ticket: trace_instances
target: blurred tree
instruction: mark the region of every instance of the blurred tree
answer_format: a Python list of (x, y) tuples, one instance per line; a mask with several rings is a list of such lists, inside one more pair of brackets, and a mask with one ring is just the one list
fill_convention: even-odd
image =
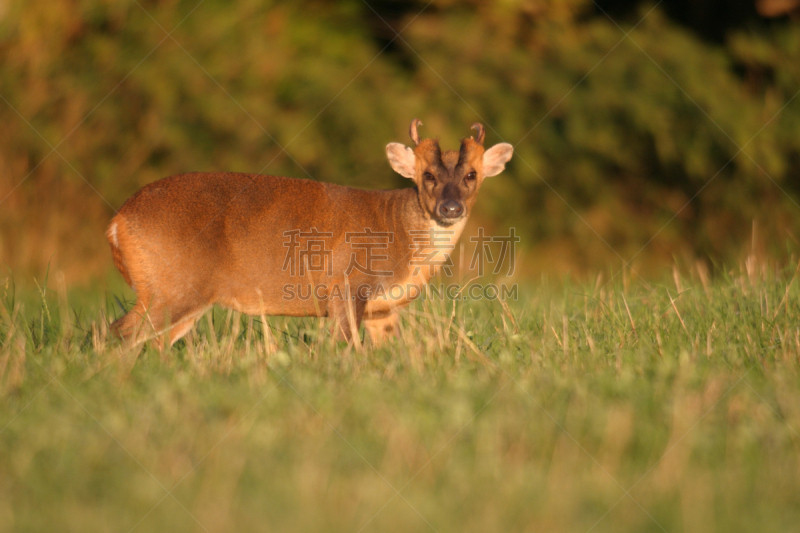
[(754, 218), (759, 220), (773, 252), (782, 253), (797, 243), (800, 158), (800, 103), (795, 98), (800, 82), (800, 27), (790, 16), (767, 21), (757, 15), (755, 2), (665, 2), (651, 11), (654, 3), (590, 0), (402, 1), (199, 1), (32, 0), (6, 3), (0, 12), (0, 217), (0, 261), (15, 273), (42, 273), (50, 262), (74, 280), (87, 280), (111, 270), (102, 230), (113, 211), (139, 186), (170, 174), (198, 170), (265, 172), (378, 188), (411, 185), (388, 169), (382, 147), (389, 141), (406, 139), (410, 118), (422, 117), (426, 133), (453, 147), (476, 119), (487, 123), (487, 142), (507, 141), (516, 144), (517, 154), (506, 174), (486, 182), (476, 219), (497, 229), (518, 226), (531, 253), (530, 269), (588, 269), (630, 258), (656, 267), (676, 254), (717, 260), (734, 258), (748, 240)]

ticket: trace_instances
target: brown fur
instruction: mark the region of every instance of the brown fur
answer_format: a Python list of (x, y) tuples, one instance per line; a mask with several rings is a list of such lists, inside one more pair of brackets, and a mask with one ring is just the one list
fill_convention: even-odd
[[(397, 190), (371, 191), (300, 179), (240, 173), (197, 173), (176, 175), (149, 184), (132, 196), (112, 219), (107, 234), (115, 265), (138, 295), (134, 308), (111, 326), (121, 337), (143, 340), (168, 330), (171, 344), (189, 331), (197, 318), (214, 303), (253, 315), (324, 316), (333, 318), (340, 334), (349, 340), (364, 319), (375, 343), (397, 332), (396, 308), (411, 301), (407, 296), (397, 299), (355, 295), (360, 286), (374, 292), (397, 283), (423, 287), (436, 269), (411, 265), (410, 261), (420, 249), (432, 246), (419, 243), (415, 232), (458, 225), (460, 231), (475, 200), (482, 176), (483, 146), (469, 138), (462, 142), (461, 151), (441, 152), (437, 142), (426, 138), (415, 147), (417, 187)], [(284, 232), (296, 230), (309, 233), (313, 228), (331, 235), (322, 239), (330, 253), (330, 269), (308, 270), (301, 276), (299, 261), (295, 261), (295, 275), (285, 267), (290, 238)], [(361, 265), (366, 264), (365, 250), (345, 241), (347, 233), (363, 233), (365, 229), (392, 234), (388, 247), (373, 251), (373, 256), (386, 256), (371, 263), (373, 274), (354, 270), (345, 275), (353, 253)], [(451, 197), (465, 203), (464, 215), (458, 224), (437, 220), (437, 203)], [(286, 287), (312, 286), (320, 298), (287, 298)], [(463, 184), (465, 173), (475, 169), (479, 177), (473, 182)], [(435, 185), (423, 178), (425, 172), (433, 172), (442, 180)], [(299, 251), (308, 245), (309, 238), (298, 238)]]

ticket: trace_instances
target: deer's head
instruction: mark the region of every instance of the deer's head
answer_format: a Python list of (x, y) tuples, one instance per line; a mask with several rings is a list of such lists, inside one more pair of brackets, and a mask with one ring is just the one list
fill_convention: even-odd
[(477, 136), (463, 139), (459, 150), (442, 151), (436, 139), (420, 139), (416, 129), (422, 124), (417, 118), (411, 122), (410, 135), (415, 147), (411, 148), (398, 143), (391, 143), (386, 146), (387, 157), (393, 169), (401, 175), (414, 181), (417, 187), (420, 203), (427, 216), (442, 226), (450, 226), (468, 216), (475, 202), (478, 191), (485, 177), (493, 176), (502, 172), (513, 153), (513, 147), (507, 143), (500, 143), (486, 150), (483, 145), (485, 134), (483, 126), (477, 123), (471, 127), (477, 131)]

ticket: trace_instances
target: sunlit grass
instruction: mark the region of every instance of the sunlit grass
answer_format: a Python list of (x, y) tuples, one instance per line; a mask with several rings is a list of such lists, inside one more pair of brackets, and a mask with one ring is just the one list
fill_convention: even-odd
[(400, 338), (384, 348), (359, 351), (333, 341), (321, 321), (270, 317), (267, 337), (259, 320), (216, 309), (187, 338), (163, 353), (150, 346), (129, 349), (107, 335), (107, 317), (120, 313), (117, 302), (77, 308), (57, 279), (41, 285), (40, 295), (17, 296), (7, 283), (0, 306), (0, 530), (28, 531), (671, 531), (788, 531), (800, 521), (800, 301), (794, 269), (781, 272), (752, 259), (739, 271), (709, 276), (698, 270), (655, 285), (628, 276), (625, 281), (521, 288), (518, 302), (420, 302), (404, 313)]

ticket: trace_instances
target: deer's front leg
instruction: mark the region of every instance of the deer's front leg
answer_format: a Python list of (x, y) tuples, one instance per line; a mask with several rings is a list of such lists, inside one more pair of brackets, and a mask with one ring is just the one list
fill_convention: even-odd
[(332, 300), (328, 307), (328, 316), (334, 320), (334, 335), (347, 341), (352, 343), (353, 338), (358, 336), (359, 327), (360, 327), (366, 305), (366, 300), (357, 298), (349, 299)]
[(364, 319), (364, 324), (367, 331), (374, 346), (380, 346), (390, 339), (399, 335), (399, 316), (396, 310), (392, 310), (388, 315), (375, 318), (368, 318)]

